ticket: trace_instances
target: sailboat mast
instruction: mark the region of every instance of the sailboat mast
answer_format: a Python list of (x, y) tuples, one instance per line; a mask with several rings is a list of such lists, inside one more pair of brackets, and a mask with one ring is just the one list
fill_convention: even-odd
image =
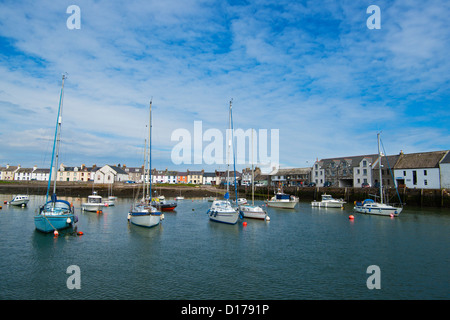
[(234, 178), (234, 182), (235, 196), (236, 206), (238, 203), (237, 187), (236, 182), (236, 168), (235, 164), (236, 160), (235, 157), (236, 157), (235, 153), (234, 140), (234, 132), (232, 116), (232, 109), (231, 105), (232, 99), (230, 102), (230, 114), (231, 132), (231, 143), (233, 147), (233, 160)]
[[(227, 194), (229, 191), (229, 161), (231, 142), (231, 133), (230, 131), (229, 133), (228, 145), (227, 160), (227, 182), (226, 180), (227, 188)], [(229, 112), (229, 126), (231, 132), (231, 108), (232, 101), (230, 101)]]
[(378, 150), (379, 158), (378, 156), (379, 168), (379, 175), (380, 183), (379, 181), (380, 189), (380, 203), (383, 203), (383, 194), (382, 177), (381, 160), (382, 154), (381, 156), (380, 139), (380, 133), (377, 134), (378, 146)]
[(252, 161), (251, 159), (252, 163), (252, 206), (254, 206), (254, 169), (253, 152), (253, 130), (254, 130), (252, 127), (252, 138), (251, 143), (252, 157)]
[(151, 134), (152, 120), (151, 116), (152, 112), (152, 100), (151, 98), (150, 105), (150, 109), (149, 107), (150, 112), (149, 119), (149, 151), (148, 149), (149, 157), (149, 178), (148, 191), (149, 201), (151, 204), (152, 196), (152, 190), (151, 171)]
[(143, 196), (142, 201), (144, 202), (146, 197), (145, 196), (145, 191), (146, 191), (145, 187), (147, 182), (146, 183), (147, 175), (146, 167), (147, 163), (146, 164), (147, 157), (147, 139), (144, 139), (144, 161), (143, 178), (143, 186), (142, 184), (143, 192)]
[[(60, 141), (60, 135), (62, 119), (62, 108), (63, 104), (64, 86), (64, 82), (66, 77), (63, 73), (62, 78), (62, 86), (60, 96), (57, 118), (57, 122), (55, 132), (55, 138), (54, 142), (52, 155), (48, 185), (46, 197), (46, 203), (48, 200), (48, 198), (53, 171), (55, 171), (53, 194), (57, 193), (56, 192), (56, 186), (57, 176), (59, 147)], [(53, 162), (55, 159), (55, 166), (53, 166)], [(56, 151), (56, 156), (54, 155)]]

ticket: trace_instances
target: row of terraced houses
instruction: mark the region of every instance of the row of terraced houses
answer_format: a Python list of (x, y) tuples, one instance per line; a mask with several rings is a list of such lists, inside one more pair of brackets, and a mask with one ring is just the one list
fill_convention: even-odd
[[(356, 187), (377, 186), (380, 182), (378, 154), (365, 155), (331, 158), (316, 160), (312, 167), (302, 168), (276, 168), (269, 174), (262, 174), (259, 168), (255, 169), (254, 177), (256, 186), (264, 186), (268, 185), (281, 186)], [(381, 158), (382, 184), (388, 188), (396, 185), (400, 187), (430, 189), (450, 188), (450, 150), (407, 154), (401, 153)], [(84, 164), (78, 167), (71, 167), (61, 164), (57, 173), (59, 181), (68, 181), (79, 182), (90, 181), (103, 184), (120, 182), (127, 183), (138, 183), (144, 180), (144, 167), (128, 167), (124, 165), (110, 165), (86, 167)], [(234, 172), (230, 172), (228, 180), (227, 173), (223, 171), (205, 172), (205, 170), (197, 171), (188, 170), (184, 172), (152, 169), (152, 183), (222, 185), (234, 181)], [(19, 165), (15, 166), (6, 165), (6, 167), (0, 167), (0, 180), (29, 180), (48, 181), (50, 169), (36, 168), (23, 168)], [(252, 181), (252, 170), (248, 168), (236, 173), (237, 182), (241, 185), (250, 185)]]

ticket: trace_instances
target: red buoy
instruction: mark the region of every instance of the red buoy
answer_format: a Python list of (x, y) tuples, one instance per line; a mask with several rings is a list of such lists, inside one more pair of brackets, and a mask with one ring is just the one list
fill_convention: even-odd
[(247, 226), (247, 222), (243, 222), (243, 226)]
[(349, 218), (350, 220), (354, 220), (354, 216), (352, 215), (350, 215)]
[(60, 233), (56, 230), (54, 230), (54, 235), (56, 238), (59, 234)]
[(78, 231), (77, 234), (78, 236), (82, 236), (83, 234), (83, 232), (82, 231)]

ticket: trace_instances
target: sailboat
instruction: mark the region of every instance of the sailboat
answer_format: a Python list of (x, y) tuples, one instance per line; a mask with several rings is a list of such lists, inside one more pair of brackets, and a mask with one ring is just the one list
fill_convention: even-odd
[(251, 206), (246, 203), (242, 205), (239, 206), (239, 210), (242, 216), (245, 218), (261, 219), (263, 220), (270, 221), (270, 217), (267, 214), (267, 213), (262, 207), (254, 205), (254, 178), (253, 157), (253, 128), (252, 130), (252, 204)]
[[(129, 220), (132, 224), (139, 226), (146, 227), (153, 227), (159, 224), (162, 219), (162, 215), (161, 212), (151, 205), (151, 197), (152, 193), (151, 188), (152, 183), (151, 182), (151, 129), (152, 125), (151, 118), (152, 101), (150, 101), (149, 135), (148, 162), (148, 178), (144, 176), (143, 197), (141, 201), (135, 204), (128, 214)], [(145, 182), (147, 181), (147, 195), (146, 193)], [(147, 175), (145, 172), (145, 167), (144, 170), (144, 175)]]
[[(229, 224), (236, 224), (239, 216), (238, 208), (234, 208), (231, 204), (229, 200), (229, 159), (230, 147), (232, 143), (233, 139), (232, 114), (232, 101), (230, 101), (229, 114), (229, 123), (231, 132), (230, 136), (230, 140), (228, 145), (227, 178), (227, 191), (224, 197), (224, 200), (214, 200), (210, 208), (207, 212), (208, 216), (211, 221)], [(234, 168), (234, 183), (236, 198), (237, 200), (236, 175), (236, 171)], [(233, 149), (233, 156), (234, 154), (234, 147)], [(235, 167), (235, 160), (234, 165)]]
[[(77, 222), (77, 218), (74, 214), (74, 208), (72, 204), (64, 200), (58, 200), (56, 194), (56, 189), (57, 173), (59, 152), (62, 117), (64, 86), (65, 74), (62, 77), (62, 85), (58, 110), (56, 127), (52, 155), (50, 171), (46, 196), (46, 203), (39, 208), (39, 213), (34, 216), (34, 220), (36, 229), (46, 233), (63, 229), (73, 226), (73, 224)], [(55, 169), (53, 191), (49, 201), (49, 196), (52, 173)], [(53, 166), (53, 161), (55, 161), (55, 166)]]
[[(401, 213), (403, 208), (401, 204), (398, 207), (385, 203), (384, 199), (382, 179), (381, 162), (382, 154), (380, 146), (380, 133), (377, 134), (378, 146), (378, 160), (380, 183), (380, 202), (376, 202), (371, 199), (366, 199), (361, 203), (357, 202), (354, 208), (355, 212), (370, 214), (388, 216), (393, 216), (391, 217), (397, 216)], [(400, 196), (399, 199), (401, 201)]]

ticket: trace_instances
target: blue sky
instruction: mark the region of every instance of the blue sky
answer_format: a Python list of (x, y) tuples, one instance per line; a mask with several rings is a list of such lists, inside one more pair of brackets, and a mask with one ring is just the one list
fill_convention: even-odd
[[(35, 1), (0, 1), (0, 164), (48, 167), (58, 104), (62, 72), (68, 72), (65, 90), (61, 154), (61, 160), (65, 165), (122, 164), (139, 167), (143, 162), (143, 144), (147, 134), (148, 104), (153, 98), (153, 167), (176, 170), (226, 168), (222, 165), (175, 165), (171, 159), (171, 152), (177, 142), (171, 141), (171, 132), (182, 127), (193, 132), (194, 121), (202, 121), (204, 130), (211, 128), (226, 130), (229, 100), (233, 98), (234, 128), (279, 129), (279, 158), (281, 167), (310, 167), (315, 159), (377, 153), (376, 134), (381, 131), (387, 153), (394, 154), (402, 150), (408, 153), (449, 149), (450, 121), (450, 29), (448, 25), (450, 6), (449, 1), (208, 1), (204, 0), (134, 1), (49, 1)], [(81, 30), (68, 30), (66, 8), (74, 4), (81, 8)], [(381, 29), (367, 29), (367, 7), (374, 4), (381, 8)]]

